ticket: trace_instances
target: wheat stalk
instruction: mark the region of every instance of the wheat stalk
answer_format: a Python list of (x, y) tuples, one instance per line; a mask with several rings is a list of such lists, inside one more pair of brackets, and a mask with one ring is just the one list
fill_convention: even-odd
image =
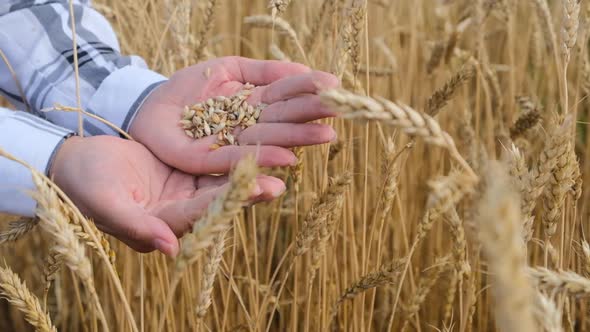
[(411, 259), (416, 249), (426, 237), (429, 231), (433, 228), (434, 222), (440, 219), (442, 215), (454, 206), (467, 194), (472, 191), (476, 183), (474, 179), (459, 172), (454, 172), (448, 176), (443, 176), (429, 182), (431, 191), (427, 200), (426, 211), (417, 227), (416, 235), (408, 253), (405, 259), (406, 264), (401, 274), (391, 316), (389, 320), (389, 326), (392, 326), (395, 316), (398, 302), (407, 271), (411, 262)]

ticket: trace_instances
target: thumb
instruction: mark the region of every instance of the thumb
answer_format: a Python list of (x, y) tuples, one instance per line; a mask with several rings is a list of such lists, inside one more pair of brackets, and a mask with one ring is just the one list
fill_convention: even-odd
[(142, 230), (146, 234), (140, 234), (140, 238), (145, 240), (146, 243), (150, 243), (153, 247), (167, 256), (174, 257), (179, 253), (179, 242), (173, 231), (170, 228), (163, 220), (150, 216), (146, 216)]
[(142, 208), (138, 206), (128, 205), (119, 208), (115, 207), (111, 210), (111, 218), (114, 230), (113, 234), (132, 248), (140, 252), (150, 252), (154, 250), (158, 250), (166, 255), (173, 257), (177, 255), (179, 251), (179, 243), (177, 238), (174, 233), (164, 221), (156, 217), (150, 215)]

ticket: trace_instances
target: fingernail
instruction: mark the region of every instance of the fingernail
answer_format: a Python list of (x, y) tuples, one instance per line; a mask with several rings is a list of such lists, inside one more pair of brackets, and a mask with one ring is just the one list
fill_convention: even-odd
[(276, 198), (280, 197), (286, 190), (286, 187), (283, 186), (282, 188), (273, 193), (273, 197)]
[(334, 142), (337, 141), (338, 137), (338, 135), (336, 131), (334, 130), (333, 129), (332, 137), (330, 141), (330, 142)]
[(174, 256), (175, 254), (175, 250), (173, 245), (164, 240), (160, 239), (155, 239), (154, 241), (154, 245), (157, 250), (165, 254), (170, 256)]
[(257, 184), (256, 185), (253, 190), (252, 193), (253, 196), (258, 196), (262, 194), (263, 192), (262, 188)]
[(297, 157), (293, 157), (292, 162), (291, 160), (290, 166), (294, 166), (298, 165), (299, 161)]

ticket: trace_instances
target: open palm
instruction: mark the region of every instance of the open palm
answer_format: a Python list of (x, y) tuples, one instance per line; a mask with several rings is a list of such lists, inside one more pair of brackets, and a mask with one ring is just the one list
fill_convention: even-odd
[[(67, 140), (57, 155), (51, 172), (56, 182), (81, 210), (85, 214), (94, 219), (98, 228), (116, 237), (137, 251), (146, 252), (157, 249), (169, 255), (175, 255), (178, 251), (178, 237), (191, 228), (191, 223), (204, 212), (211, 201), (225, 189), (228, 181), (226, 177), (206, 176), (196, 177), (169, 167), (156, 158), (152, 153), (139, 143), (108, 136), (98, 136), (85, 138), (73, 137)], [(251, 196), (252, 202), (274, 199), (284, 191), (284, 184), (281, 180), (267, 176), (258, 176), (257, 185)]]
[[(205, 62), (179, 71), (159, 87), (148, 97), (132, 124), (130, 132), (133, 137), (147, 147), (162, 161), (185, 172), (193, 174), (226, 173), (232, 165), (248, 154), (256, 154), (259, 165), (269, 167), (294, 165), (296, 159), (292, 152), (286, 148), (326, 143), (334, 139), (336, 134), (331, 127), (325, 125), (306, 123), (312, 121), (333, 116), (332, 112), (321, 105), (317, 92), (319, 87), (333, 88), (339, 84), (336, 77), (327, 73), (314, 71), (303, 65), (276, 61), (261, 61), (237, 57), (226, 57)], [(216, 136), (207, 137), (195, 140), (186, 136), (178, 124), (184, 107), (217, 96), (231, 96), (242, 90), (245, 83), (250, 83), (258, 86), (247, 101), (253, 105), (264, 104), (268, 105), (263, 111), (257, 124), (236, 134), (239, 146), (225, 146), (215, 150), (210, 150), (210, 146), (216, 141)]]

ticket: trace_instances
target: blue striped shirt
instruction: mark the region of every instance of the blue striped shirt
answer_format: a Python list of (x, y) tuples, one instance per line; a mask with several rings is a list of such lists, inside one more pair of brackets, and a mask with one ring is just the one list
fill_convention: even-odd
[[(0, 48), (14, 70), (16, 81), (4, 61), (0, 61), (0, 93), (15, 105), (17, 110), (0, 109), (0, 148), (24, 160), (41, 171), (45, 171), (53, 155), (65, 136), (77, 131), (78, 119), (76, 113), (55, 111), (41, 112), (57, 103), (68, 106), (76, 106), (76, 90), (74, 52), (78, 55), (81, 102), (84, 110), (107, 120), (127, 131), (137, 111), (149, 93), (167, 78), (148, 69), (144, 60), (139, 57), (121, 55), (118, 41), (112, 28), (106, 19), (90, 6), (90, 1), (78, 0), (74, 2), (77, 48), (73, 48), (69, 0), (0, 0)], [(0, 158), (0, 212), (31, 216), (34, 212), (35, 203), (25, 194), (26, 190), (34, 189), (30, 174), (24, 167)], [(115, 131), (97, 120), (87, 118), (83, 121), (85, 135), (117, 135)]]

